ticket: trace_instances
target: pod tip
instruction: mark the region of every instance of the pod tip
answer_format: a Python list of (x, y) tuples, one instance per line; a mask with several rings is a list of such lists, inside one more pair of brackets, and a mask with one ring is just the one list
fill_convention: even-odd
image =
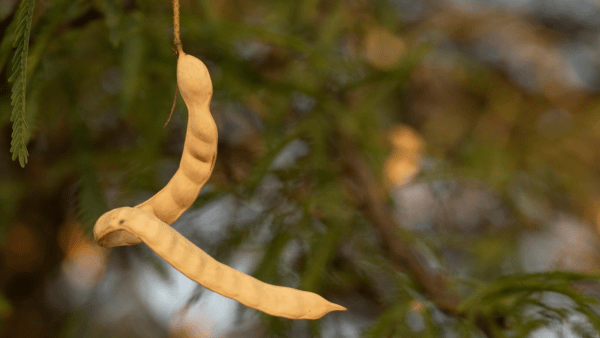
[(335, 311), (347, 311), (347, 308), (344, 307), (339, 305), (335, 304), (336, 306), (334, 310)]

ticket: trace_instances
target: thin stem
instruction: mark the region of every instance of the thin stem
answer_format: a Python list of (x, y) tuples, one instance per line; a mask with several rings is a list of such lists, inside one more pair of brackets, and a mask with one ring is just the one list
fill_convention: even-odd
[(179, 4), (179, 0), (173, 0), (174, 22), (174, 45), (176, 49), (178, 54), (179, 54), (183, 53), (182, 44), (180, 37), (180, 21), (179, 10), (180, 6)]
[(178, 88), (176, 85), (176, 89), (173, 102), (171, 111), (167, 121), (166, 122), (163, 126), (163, 129), (167, 126), (171, 119), (175, 108), (176, 106), (178, 90)]
[[(180, 18), (179, 11), (180, 7), (179, 0), (172, 0), (173, 8), (173, 16), (174, 20), (173, 24), (174, 28), (174, 40), (173, 40), (177, 55), (182, 55), (183, 51), (182, 47), (182, 43), (180, 37)], [(177, 85), (176, 88), (173, 103), (170, 114), (166, 122), (163, 126), (163, 130), (167, 126), (171, 119), (176, 106), (178, 90)]]

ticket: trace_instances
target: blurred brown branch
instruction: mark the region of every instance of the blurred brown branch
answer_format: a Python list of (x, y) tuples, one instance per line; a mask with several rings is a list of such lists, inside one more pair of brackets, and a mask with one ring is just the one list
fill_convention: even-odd
[[(344, 167), (347, 173), (347, 186), (359, 203), (358, 208), (363, 210), (364, 214), (372, 223), (381, 235), (383, 249), (398, 271), (406, 271), (416, 282), (422, 290), (439, 309), (448, 315), (454, 317), (465, 317), (458, 309), (461, 299), (449, 286), (448, 278), (443, 271), (432, 268), (427, 262), (427, 258), (415, 248), (412, 243), (401, 235), (400, 226), (393, 216), (392, 208), (386, 201), (384, 190), (371, 168), (358, 149), (350, 139), (343, 137), (339, 144), (345, 145), (339, 148)], [(493, 337), (493, 333), (486, 322), (477, 319), (477, 325), (487, 337)], [(497, 318), (498, 325), (503, 326), (504, 318)]]

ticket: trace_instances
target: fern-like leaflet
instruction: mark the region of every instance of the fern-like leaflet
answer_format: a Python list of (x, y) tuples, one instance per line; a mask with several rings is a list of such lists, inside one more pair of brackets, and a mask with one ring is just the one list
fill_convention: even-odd
[(35, 0), (22, 0), (19, 10), (19, 14), (15, 18), (17, 22), (15, 41), (13, 46), (16, 50), (13, 59), (13, 73), (8, 81), (13, 83), (11, 101), (13, 108), (10, 120), (13, 124), (13, 128), (11, 146), (12, 160), (15, 160), (18, 156), (21, 167), (24, 167), (28, 160), (27, 142), (29, 138), (29, 130), (26, 121), (26, 79), (27, 61), (29, 41)]

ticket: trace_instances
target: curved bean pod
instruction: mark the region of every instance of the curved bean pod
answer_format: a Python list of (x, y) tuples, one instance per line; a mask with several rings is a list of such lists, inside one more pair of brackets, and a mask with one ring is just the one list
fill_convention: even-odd
[(94, 228), (94, 235), (99, 245), (107, 247), (113, 246), (113, 240), (116, 235), (130, 234), (140, 239), (170, 264), (189, 278), (209, 289), (226, 297), (236, 300), (245, 305), (271, 315), (292, 319), (317, 319), (332, 311), (346, 311), (344, 307), (330, 302), (315, 293), (297, 290), (292, 288), (271, 285), (260, 281), (253, 277), (238, 271), (217, 261), (192, 243), (171, 227), (159, 219), (154, 214), (139, 208), (123, 207), (109, 211), (99, 218)]
[(171, 224), (179, 218), (181, 214), (191, 206), (196, 199), (200, 191), (212, 173), (216, 157), (218, 137), (218, 131), (209, 109), (210, 102), (213, 91), (212, 82), (208, 70), (202, 61), (193, 56), (181, 51), (178, 56), (177, 75), (177, 83), (183, 99), (188, 109), (188, 121), (182, 157), (177, 171), (165, 187), (148, 200), (135, 207), (148, 211), (167, 224)]
[[(177, 72), (177, 81), (179, 90), (188, 110), (188, 122), (181, 161), (178, 169), (166, 186), (149, 199), (135, 207), (151, 213), (167, 224), (171, 224), (180, 217), (182, 213), (190, 207), (196, 199), (200, 191), (212, 173), (216, 159), (218, 136), (217, 127), (209, 109), (210, 102), (213, 91), (212, 82), (208, 70), (202, 61), (191, 55), (185, 53), (181, 50), (178, 57)], [(125, 232), (115, 232), (110, 235), (110, 239), (106, 239), (113, 246), (122, 246), (139, 244), (142, 240), (135, 235)]]
[(293, 319), (317, 319), (332, 311), (345, 311), (344, 307), (329, 302), (317, 294), (285, 287), (270, 285), (218, 262), (169, 226), (195, 201), (202, 187), (208, 179), (214, 167), (217, 148), (217, 129), (209, 109), (210, 100), (212, 95), (212, 83), (207, 68), (199, 59), (180, 51), (178, 59), (177, 74), (178, 86), (189, 112), (187, 129), (183, 152), (179, 168), (167, 185), (150, 199), (133, 208), (125, 207), (114, 209), (102, 215), (94, 225), (94, 235), (98, 244), (107, 247), (134, 245), (143, 241), (154, 251), (174, 267), (193, 280), (211, 290), (229, 298), (235, 299), (245, 305), (272, 315)]

